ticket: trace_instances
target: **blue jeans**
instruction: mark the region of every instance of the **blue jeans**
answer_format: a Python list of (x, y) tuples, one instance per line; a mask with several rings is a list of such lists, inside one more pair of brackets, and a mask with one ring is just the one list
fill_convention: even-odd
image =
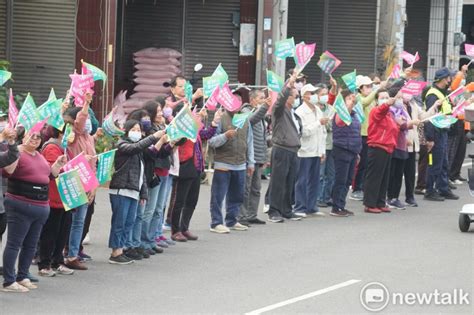
[(163, 230), (164, 214), (165, 208), (171, 192), (172, 182), (172, 178), (169, 176), (160, 176), (161, 183), (160, 188), (158, 195), (156, 206), (151, 223), (150, 232), (153, 232), (155, 235), (155, 237), (159, 237), (163, 235)]
[(158, 195), (159, 190), (162, 185), (161, 181), (160, 184), (152, 188), (148, 188), (148, 199), (146, 205), (144, 209), (142, 226), (141, 227), (141, 247), (146, 249), (151, 248), (155, 246), (154, 237), (154, 230), (152, 235), (150, 235), (150, 228), (153, 217), (156, 207)]
[(294, 212), (313, 213), (318, 212), (317, 201), (319, 192), (320, 172), (320, 157), (306, 157), (302, 158), (299, 158), (299, 167), (298, 176), (295, 187), (295, 205)]
[(426, 193), (432, 193), (436, 191), (436, 190), (441, 193), (446, 193), (449, 191), (448, 180), (448, 175), (449, 171), (448, 164), (448, 137), (447, 132), (435, 132), (434, 146), (431, 151), (432, 157), (432, 165), (428, 165), (427, 171), (426, 184)]
[(72, 215), (72, 220), (69, 239), (68, 252), (68, 257), (71, 258), (77, 257), (80, 249), (85, 219), (87, 214), (88, 205), (87, 203), (73, 210)]
[(147, 208), (148, 200), (144, 205), (138, 204), (137, 206), (136, 215), (131, 234), (130, 235), (129, 239), (126, 240), (125, 247), (128, 248), (136, 248), (141, 246), (141, 236), (143, 220), (144, 213), (146, 206)]
[(326, 150), (326, 157), (325, 162), (321, 163), (320, 174), (320, 180), (319, 201), (322, 202), (326, 202), (326, 203), (331, 201), (331, 195), (335, 179), (335, 170), (334, 159), (333, 155), (332, 150)]
[(243, 201), (245, 180), (246, 176), (246, 170), (238, 171), (225, 171), (215, 170), (211, 190), (211, 201), (210, 205), (211, 219), (211, 227), (213, 228), (218, 225), (223, 224), (224, 220), (223, 221), (222, 209), (224, 198), (226, 199), (226, 211), (225, 222), (227, 226), (234, 226), (237, 222), (237, 217), (239, 213), (240, 207)]
[(111, 227), (109, 239), (109, 248), (115, 249), (124, 248), (127, 240), (129, 239), (132, 232), (136, 216), (138, 204), (138, 200), (131, 198), (119, 195), (109, 194), (110, 199), (112, 211)]
[[(8, 286), (16, 281), (21, 281), (27, 278), (32, 260), (35, 254), (41, 231), (43, 226), (48, 218), (50, 209), (48, 205), (38, 205), (18, 200), (10, 197), (5, 197), (4, 204), (7, 216), (8, 228), (7, 241), (3, 256), (3, 268), (4, 286)], [(15, 262), (18, 257), (18, 273), (15, 275)]]
[(355, 165), (357, 160), (357, 154), (348, 150), (341, 148), (335, 146), (333, 150), (335, 166), (335, 181), (332, 193), (333, 204), (332, 208), (335, 210), (341, 210), (345, 209), (347, 195), (354, 176)]
[[(163, 210), (163, 214), (157, 228), (156, 232), (155, 237), (159, 237), (163, 235), (163, 225), (165, 222), (165, 211), (166, 205), (170, 197), (170, 196), (172, 189), (173, 181), (175, 180), (175, 176), (169, 175), (166, 180), (166, 184), (164, 187), (165, 189), (163, 199), (159, 199), (159, 203), (160, 201), (163, 206), (162, 208)], [(170, 220), (171, 214), (171, 209), (168, 209), (167, 218), (166, 220)]]

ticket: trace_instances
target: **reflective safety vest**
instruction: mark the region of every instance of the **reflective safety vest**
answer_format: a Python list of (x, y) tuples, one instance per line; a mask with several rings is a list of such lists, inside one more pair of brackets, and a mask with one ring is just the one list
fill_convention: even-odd
[[(447, 97), (439, 90), (433, 87), (431, 87), (428, 91), (426, 95), (425, 99), (430, 95), (435, 95), (439, 100), (443, 100), (441, 107), (441, 113), (447, 115), (452, 113), (452, 106), (450, 102), (448, 97)], [(426, 100), (425, 102), (425, 109), (426, 107)]]

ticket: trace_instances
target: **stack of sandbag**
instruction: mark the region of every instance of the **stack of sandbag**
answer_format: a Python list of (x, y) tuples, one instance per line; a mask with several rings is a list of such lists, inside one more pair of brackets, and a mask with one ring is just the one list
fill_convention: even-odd
[(162, 85), (165, 83), (170, 82), (172, 78), (181, 73), (180, 67), (181, 65), (180, 59), (182, 55), (178, 51), (168, 48), (146, 48), (134, 53), (135, 68), (136, 68), (134, 81), (137, 84), (134, 89), (134, 94), (130, 97), (133, 99), (148, 100), (153, 99), (158, 96), (164, 96), (170, 92), (170, 88)]

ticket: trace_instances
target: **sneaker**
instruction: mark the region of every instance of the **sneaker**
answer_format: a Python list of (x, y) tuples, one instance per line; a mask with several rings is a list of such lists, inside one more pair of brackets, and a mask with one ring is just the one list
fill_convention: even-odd
[(38, 283), (39, 281), (39, 279), (34, 276), (29, 272), (28, 271), (27, 277), (30, 281), (34, 283)]
[(90, 237), (89, 233), (87, 233), (83, 241), (82, 240), (82, 245), (90, 245)]
[(347, 209), (346, 209), (341, 210), (349, 215), (347, 216), (354, 216), (354, 212), (351, 211)]
[(274, 223), (283, 223), (284, 221), (284, 219), (280, 216), (270, 216), (268, 219), (269, 222)]
[(410, 199), (406, 199), (406, 201), (405, 201), (408, 206), (413, 207), (418, 207), (418, 205), (415, 199), (413, 198), (408, 198)]
[(369, 213), (375, 214), (379, 214), (383, 211), (382, 210), (378, 208), (366, 207), (364, 208), (364, 212)]
[(88, 255), (82, 251), (80, 251), (78, 255), (78, 256), (81, 260), (82, 261), (86, 261), (84, 262), (91, 261), (92, 261), (92, 257)]
[(449, 189), (453, 190), (456, 189), (457, 189), (457, 188), (453, 181), (449, 180), (448, 179), (448, 183)]
[(299, 221), (303, 218), (302, 217), (295, 214), (296, 213), (291, 213), (291, 215), (287, 217), (286, 216), (282, 216), (286, 219), (293, 221)]
[(406, 207), (399, 199), (393, 198), (395, 199), (391, 199), (388, 203), (389, 208), (392, 209), (405, 210), (406, 208)]
[(361, 191), (355, 191), (353, 192), (349, 195), (349, 199), (358, 201), (362, 201), (363, 199), (363, 192)]
[(46, 268), (39, 270), (38, 275), (44, 277), (52, 277), (56, 276), (56, 272), (54, 270)]
[(63, 265), (61, 265), (56, 269), (54, 269), (57, 274), (64, 275), (70, 275), (74, 274), (74, 270), (71, 269)]
[(169, 247), (167, 243), (164, 241), (160, 239), (160, 240), (156, 242), (156, 245), (163, 248), (167, 248)]
[(245, 219), (240, 219), (242, 220), (238, 220), (239, 223), (245, 226), (250, 227), (250, 223), (249, 221)]
[(77, 258), (72, 260), (68, 259), (65, 259), (64, 264), (67, 267), (74, 270), (87, 270), (88, 268), (85, 264), (79, 261)]
[(467, 179), (462, 177), (463, 176), (458, 176), (456, 179), (462, 182), (467, 182)]
[(111, 264), (126, 265), (130, 264), (134, 262), (135, 261), (131, 259), (123, 254), (120, 255), (115, 257), (111, 256), (110, 257), (108, 261)]
[(140, 247), (136, 249), (139, 254), (143, 256), (144, 259), (146, 259), (150, 258), (150, 254), (145, 249), (141, 247)]
[(29, 280), (31, 279), (26, 278), (21, 281), (17, 282), (20, 285), (30, 290), (39, 288), (38, 287), (38, 286), (34, 284)]
[(447, 191), (449, 192), (443, 192), (439, 194), (441, 196), (445, 198), (443, 199), (452, 200), (458, 200), (459, 198), (459, 196), (452, 193), (452, 191)]
[(332, 209), (330, 213), (331, 216), (342, 217), (347, 217), (349, 216), (347, 212), (345, 212), (341, 209)]
[(426, 189), (424, 189), (416, 188), (414, 192), (415, 194), (420, 195), (425, 195), (426, 191)]
[(265, 221), (258, 219), (260, 218), (254, 218), (256, 219), (252, 219), (248, 221), (250, 224), (265, 225), (266, 223)]
[(324, 212), (320, 211), (314, 211), (316, 212), (312, 212), (307, 215), (313, 216), (317, 216), (322, 217), (326, 216), (326, 214)]
[(229, 227), (230, 229), (238, 231), (247, 231), (248, 229), (248, 227), (239, 223), (238, 221), (235, 225)]
[(424, 200), (433, 201), (443, 201), (446, 199), (438, 193), (436, 192), (432, 192), (430, 193), (426, 193), (424, 196)]
[(132, 260), (142, 260), (143, 258), (143, 256), (139, 254), (135, 248), (131, 248), (133, 249), (130, 249), (125, 252), (125, 256), (131, 259)]
[(218, 225), (214, 227), (211, 227), (210, 230), (211, 232), (221, 234), (225, 234), (230, 233), (230, 229), (227, 227), (221, 224)]
[(169, 239), (162, 235), (163, 236), (161, 236), (158, 238), (164, 241), (169, 245), (174, 246), (172, 245), (176, 245), (176, 242), (170, 239)]
[(171, 229), (171, 228), (170, 224), (166, 223), (165, 222), (162, 226), (163, 231), (170, 231)]
[(464, 183), (461, 181), (462, 180), (456, 179), (452, 181), (455, 185), (461, 185)]
[(150, 249), (145, 249), (145, 252), (150, 256), (156, 255), (156, 253), (153, 249), (149, 248)]
[(264, 204), (263, 209), (263, 213), (268, 213), (269, 209), (270, 209), (270, 205), (268, 204)]
[(23, 286), (16, 282), (15, 282), (10, 285), (2, 288), (2, 291), (5, 292), (20, 293), (24, 293), (29, 292), (29, 289)]
[(296, 216), (303, 218), (306, 218), (307, 216), (308, 215), (304, 212), (299, 212), (300, 211), (292, 213)]
[(152, 251), (156, 253), (156, 254), (160, 254), (164, 252), (163, 248), (156, 246), (154, 247), (152, 247), (151, 250)]
[(317, 205), (319, 206), (317, 207), (325, 208), (329, 207), (328, 203), (320, 201), (318, 201)]

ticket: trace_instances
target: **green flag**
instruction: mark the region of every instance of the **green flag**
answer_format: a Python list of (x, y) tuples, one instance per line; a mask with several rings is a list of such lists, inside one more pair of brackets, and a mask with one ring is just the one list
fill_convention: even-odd
[(355, 106), (354, 105), (354, 110), (357, 116), (358, 120), (362, 123), (364, 122), (366, 118), (365, 115), (363, 107), (361, 102), (361, 98), (359, 94), (356, 98), (356, 102), (357, 102)]
[(284, 84), (284, 79), (276, 74), (276, 73), (272, 71), (267, 69), (267, 85), (270, 90), (277, 92), (281, 92), (282, 89)]
[(49, 95), (48, 100), (48, 101), (53, 100), (57, 100), (54, 89), (52, 87)]
[(25, 130), (28, 131), (38, 122), (40, 121), (39, 114), (38, 114), (36, 106), (33, 99), (29, 93), (28, 94), (20, 110), (18, 118), (18, 123), (19, 123), (24, 126)]
[(12, 74), (11, 72), (4, 70), (0, 70), (0, 86), (2, 86), (11, 78)]
[(58, 179), (57, 177), (56, 182), (59, 194), (65, 210), (67, 211), (78, 207), (87, 203), (88, 202), (88, 198), (85, 191), (83, 186), (77, 169), (75, 169), (70, 171), (59, 174)]
[(334, 108), (336, 112), (339, 116), (342, 121), (347, 125), (349, 125), (352, 123), (352, 119), (343, 99), (342, 94), (341, 96), (340, 92), (336, 98), (334, 105)]
[(64, 121), (62, 115), (61, 110), (63, 99), (56, 100), (54, 95), (54, 99), (49, 99), (37, 109), (38, 113), (41, 120), (48, 118), (48, 124), (52, 126), (57, 129), (61, 130), (64, 125)]
[(104, 87), (107, 80), (107, 76), (106, 73), (97, 67), (93, 65), (88, 63), (81, 60), (82, 63), (87, 69), (89, 71), (93, 74), (93, 81), (102, 80), (103, 82)]
[(221, 64), (219, 64), (211, 76), (205, 77), (203, 79), (203, 92), (205, 97), (210, 97), (217, 86), (218, 86), (222, 87), (228, 80), (228, 76)]
[(194, 118), (192, 113), (188, 106), (184, 106), (181, 110), (171, 122), (166, 129), (166, 133), (167, 133), (170, 141), (178, 140), (182, 138), (187, 138), (194, 142), (196, 141), (199, 128), (199, 124), (197, 122)]
[(123, 130), (122, 130), (116, 126), (113, 117), (113, 113), (110, 113), (104, 120), (102, 126), (104, 132), (110, 136), (114, 137), (117, 136), (122, 136), (125, 134)]
[(98, 155), (98, 156), (97, 179), (101, 185), (108, 181), (110, 181), (112, 177), (112, 171), (114, 164), (114, 162), (115, 154), (117, 150), (116, 149), (114, 150), (108, 151)]
[(193, 91), (193, 87), (189, 81), (186, 81), (184, 89), (185, 89), (185, 96), (189, 103), (191, 104), (192, 102)]
[(65, 129), (64, 132), (63, 137), (61, 143), (62, 148), (67, 149), (68, 139), (71, 136), (73, 127), (72, 126), (71, 124), (67, 124)]
[(429, 119), (432, 124), (436, 127), (441, 129), (445, 129), (450, 128), (450, 126), (456, 122), (458, 120), (456, 118), (450, 115), (439, 114), (434, 116), (433, 116)]
[(346, 74), (341, 77), (344, 82), (349, 90), (354, 94), (357, 88), (356, 85), (356, 70), (353, 70), (355, 71)]
[(278, 59), (282, 59), (282, 60), (288, 57), (293, 57), (295, 54), (295, 45), (294, 38), (292, 37), (287, 39), (286, 39), (275, 42), (275, 49), (274, 54)]
[(220, 78), (219, 79), (221, 87), (225, 82), (229, 81), (228, 80), (228, 75), (222, 65), (222, 64), (219, 63), (212, 75), (212, 77)]
[(252, 113), (252, 111), (251, 111), (243, 113), (235, 114), (234, 113), (232, 120), (232, 125), (233, 125), (239, 129), (242, 129), (244, 126), (249, 117)]

